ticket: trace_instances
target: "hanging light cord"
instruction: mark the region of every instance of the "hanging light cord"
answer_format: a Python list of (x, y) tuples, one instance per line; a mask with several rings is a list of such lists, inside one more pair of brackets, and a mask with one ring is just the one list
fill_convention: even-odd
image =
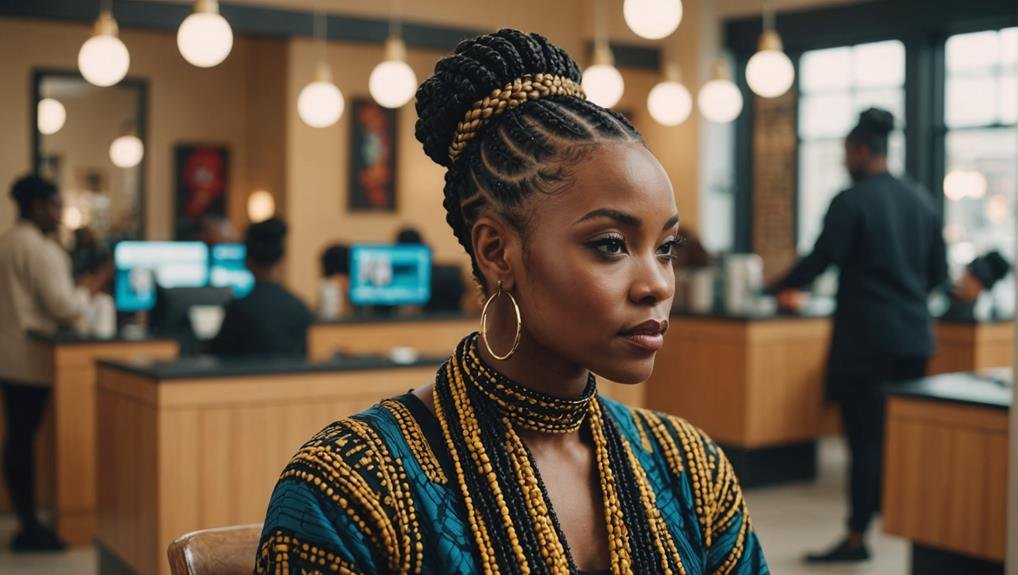
[(392, 0), (390, 6), (389, 37), (402, 37), (402, 23), (400, 17), (400, 0)]
[(775, 13), (773, 5), (773, 0), (763, 0), (763, 29), (766, 31), (770, 31), (775, 29)]
[(603, 0), (594, 0), (594, 24), (595, 46), (606, 43), (603, 16)]
[(105, 12), (112, 13), (113, 6), (112, 5), (112, 0), (100, 0), (100, 13)]
[(320, 55), (323, 61), (326, 59), (326, 46), (327, 20), (323, 11), (319, 10), (314, 12), (313, 21), (313, 35), (318, 40)]

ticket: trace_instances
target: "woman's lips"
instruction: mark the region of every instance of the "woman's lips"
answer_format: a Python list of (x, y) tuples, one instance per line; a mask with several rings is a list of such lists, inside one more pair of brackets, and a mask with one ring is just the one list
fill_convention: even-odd
[(629, 343), (643, 350), (654, 352), (658, 351), (663, 345), (663, 338), (668, 326), (667, 320), (662, 321), (652, 320), (648, 320), (634, 327), (620, 333), (620, 336)]
[(642, 333), (621, 334), (621, 338), (631, 344), (645, 351), (656, 352), (662, 348), (664, 340), (664, 334), (660, 332), (656, 334)]

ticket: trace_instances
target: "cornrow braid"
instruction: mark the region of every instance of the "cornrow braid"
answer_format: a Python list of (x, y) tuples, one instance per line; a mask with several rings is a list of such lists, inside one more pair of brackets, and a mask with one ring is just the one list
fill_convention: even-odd
[(459, 242), (472, 258), (474, 275), (483, 290), (484, 282), (472, 252), (471, 227), (482, 214), (493, 211), (523, 233), (526, 218), (521, 209), (525, 200), (535, 193), (552, 193), (570, 182), (570, 166), (592, 151), (594, 144), (613, 142), (643, 142), (640, 134), (624, 116), (583, 99), (579, 84), (581, 77), (579, 66), (568, 54), (540, 35), (506, 29), (459, 43), (454, 54), (439, 61), (432, 76), (420, 86), (415, 100), (418, 119), (414, 133), (431, 159), (446, 168), (443, 204), (447, 221)]

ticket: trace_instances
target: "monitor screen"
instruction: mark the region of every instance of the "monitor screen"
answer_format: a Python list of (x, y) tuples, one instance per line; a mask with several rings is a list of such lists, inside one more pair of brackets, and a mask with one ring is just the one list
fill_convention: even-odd
[(154, 306), (156, 298), (156, 287), (168, 288), (205, 286), (208, 281), (208, 248), (202, 242), (144, 242), (127, 241), (118, 243), (114, 251), (115, 279), (115, 299), (118, 312), (148, 311)]
[(428, 247), (423, 245), (356, 245), (351, 248), (350, 257), (350, 301), (355, 305), (423, 305), (430, 299), (431, 253)]
[(239, 298), (245, 297), (254, 286), (254, 277), (246, 266), (246, 245), (237, 243), (212, 245), (211, 252), (210, 285), (214, 287), (231, 287), (234, 297)]

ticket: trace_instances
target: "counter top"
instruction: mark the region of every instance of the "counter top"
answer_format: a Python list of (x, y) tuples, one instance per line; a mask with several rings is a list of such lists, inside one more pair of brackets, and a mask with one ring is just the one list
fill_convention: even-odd
[(67, 330), (60, 330), (56, 332), (45, 332), (31, 329), (28, 334), (31, 339), (42, 342), (57, 345), (117, 343), (144, 342), (175, 342), (171, 338), (144, 333), (139, 336), (133, 334), (125, 335), (122, 331), (111, 338), (102, 338), (87, 334), (82, 334)]
[(886, 390), (889, 395), (906, 397), (1008, 410), (1013, 400), (1013, 373), (1011, 368), (1002, 368), (972, 373), (953, 373), (928, 377), (912, 381), (889, 385)]
[(99, 366), (122, 370), (132, 374), (157, 380), (202, 379), (271, 375), (281, 375), (393, 369), (439, 365), (448, 358), (419, 358), (411, 362), (398, 363), (386, 357), (374, 356), (362, 356), (340, 357), (326, 361), (315, 362), (297, 358), (270, 358), (262, 357), (245, 359), (233, 358), (219, 358), (206, 356), (180, 359), (176, 361), (155, 361), (143, 360), (127, 362), (121, 361), (98, 361)]
[(699, 313), (686, 310), (672, 310), (671, 317), (698, 319), (706, 319), (739, 322), (771, 321), (775, 320), (820, 319), (830, 318), (830, 315), (826, 314), (790, 311), (780, 311), (769, 313), (730, 313), (722, 311)]
[(315, 325), (345, 325), (368, 324), (431, 322), (471, 320), (479, 320), (479, 316), (457, 312), (439, 312), (437, 313), (424, 313), (405, 315), (394, 314), (390, 315), (384, 315), (362, 314), (350, 316), (345, 316), (331, 320), (316, 318)]
[[(723, 311), (715, 311), (704, 313), (699, 313), (686, 310), (672, 310), (671, 317), (712, 319), (716, 320), (742, 322), (799, 319), (819, 319), (833, 317), (829, 314), (809, 312), (780, 310), (772, 313), (730, 313)], [(1006, 324), (1014, 322), (1015, 317), (995, 316), (984, 318), (977, 318), (971, 315), (952, 314), (933, 319), (938, 324), (977, 325)]]

